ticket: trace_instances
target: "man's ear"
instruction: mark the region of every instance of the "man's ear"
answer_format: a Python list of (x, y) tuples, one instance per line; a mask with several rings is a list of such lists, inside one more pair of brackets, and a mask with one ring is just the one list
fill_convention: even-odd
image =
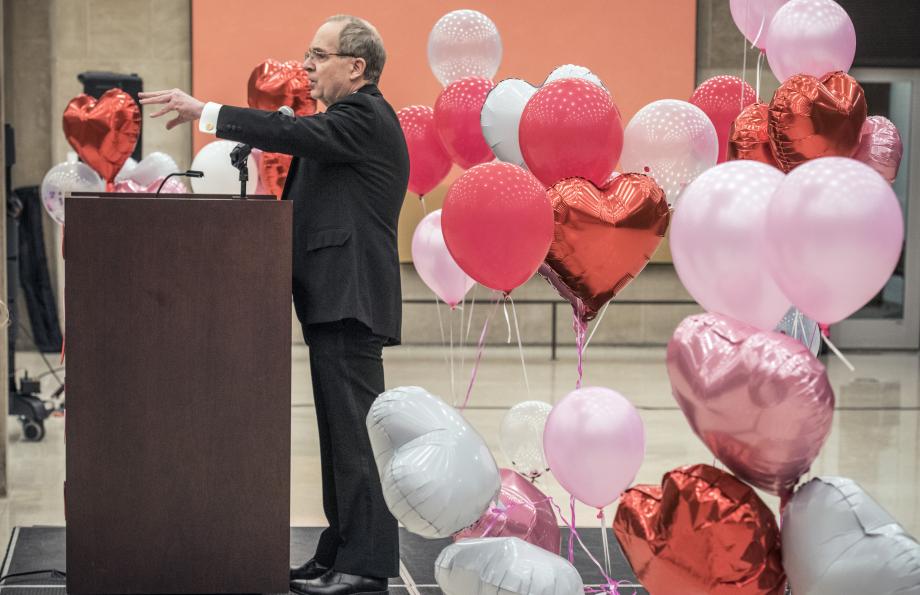
[(363, 77), (365, 72), (366, 66), (366, 59), (359, 57), (354, 60), (350, 76), (351, 80), (357, 80)]

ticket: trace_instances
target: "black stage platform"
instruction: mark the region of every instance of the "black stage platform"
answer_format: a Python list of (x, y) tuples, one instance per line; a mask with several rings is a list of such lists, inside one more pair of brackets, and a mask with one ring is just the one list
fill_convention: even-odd
[[(32, 526), (14, 528), (2, 566), (2, 576), (38, 570), (56, 570), (66, 573), (65, 538), (65, 527)], [(409, 533), (401, 529), (401, 558), (404, 568), (403, 577), (391, 580), (391, 595), (440, 595), (434, 576), (434, 561), (450, 540), (427, 540)], [(0, 595), (64, 595), (66, 578), (46, 573), (35, 575), (7, 578), (0, 586)], [(291, 527), (291, 563), (296, 566), (311, 556), (320, 533), (320, 528)], [(613, 578), (627, 582), (620, 587), (621, 595), (647, 595), (647, 591), (638, 586), (633, 574), (621, 553), (612, 534), (607, 533), (611, 541)], [(602, 581), (601, 574), (576, 543), (575, 564), (586, 585), (595, 585)], [(602, 550), (600, 528), (585, 528), (578, 531), (586, 545), (596, 557), (600, 558)], [(563, 548), (565, 551), (568, 531), (563, 528)]]

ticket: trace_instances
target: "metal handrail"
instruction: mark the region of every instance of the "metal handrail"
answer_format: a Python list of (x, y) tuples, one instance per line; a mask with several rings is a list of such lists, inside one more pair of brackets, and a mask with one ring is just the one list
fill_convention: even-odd
[[(561, 305), (570, 306), (569, 302), (561, 299), (543, 299), (522, 298), (514, 300), (514, 304), (533, 305), (549, 305), (551, 309), (551, 361), (557, 360), (557, 322), (558, 318), (557, 307)], [(611, 305), (697, 305), (695, 301), (686, 299), (680, 300), (651, 300), (629, 299), (616, 299)], [(402, 304), (426, 304), (430, 305), (440, 303), (434, 298), (402, 298)]]

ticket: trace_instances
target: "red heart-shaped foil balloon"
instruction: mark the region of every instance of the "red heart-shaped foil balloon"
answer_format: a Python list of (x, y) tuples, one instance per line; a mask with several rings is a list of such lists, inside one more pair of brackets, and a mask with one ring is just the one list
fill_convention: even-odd
[(316, 101), (310, 96), (310, 84), (303, 66), (297, 61), (282, 62), (269, 58), (254, 68), (248, 82), (248, 103), (251, 108), (274, 111), (283, 106), (291, 107), (297, 116), (312, 115), (316, 110)]
[(615, 177), (606, 189), (600, 190), (590, 182), (580, 178), (570, 178), (557, 183), (547, 191), (554, 211), (554, 238), (540, 272), (578, 311), (581, 303), (587, 321), (593, 318), (602, 306), (638, 275), (659, 245), (668, 227), (670, 214), (663, 190), (650, 177), (640, 174), (629, 173)]
[(789, 496), (801, 476), (807, 472), (830, 432), (835, 399), (824, 367), (800, 341), (783, 334), (760, 330), (729, 318), (714, 314), (702, 314), (686, 318), (676, 329), (667, 349), (667, 367), (674, 396), (694, 431), (714, 455), (742, 480), (776, 495)]
[(836, 156), (851, 157), (857, 150), (863, 125), (867, 117), (867, 105), (863, 89), (854, 78), (842, 72), (825, 74), (821, 79), (803, 74), (792, 76), (781, 85), (774, 95), (769, 107), (769, 129), (773, 152), (782, 169), (787, 173), (800, 164), (819, 157)]
[(772, 513), (752, 489), (731, 475), (706, 464), (678, 468), (664, 475), (661, 486), (638, 485), (623, 493), (613, 524), (613, 529), (623, 551), (638, 579), (653, 594), (722, 595), (778, 595), (784, 593), (786, 578), (781, 562), (780, 533)]
[(729, 134), (727, 153), (729, 160), (735, 160), (744, 159), (757, 161), (781, 169), (773, 154), (769, 132), (769, 105), (762, 103), (755, 103), (745, 107), (732, 124)]
[(285, 154), (263, 152), (258, 160), (259, 180), (263, 186), (265, 191), (280, 199), (292, 161), (293, 157)]
[(98, 100), (86, 94), (82, 94), (72, 99), (66, 107), (63, 116), (63, 127), (65, 136), (82, 160), (96, 171), (108, 183), (109, 191), (113, 186), (113, 182), (115, 177), (134, 150), (139, 136), (141, 125), (141, 116), (139, 107), (132, 97), (122, 89), (112, 88), (105, 92)]
[[(296, 116), (307, 116), (316, 113), (316, 101), (310, 96), (310, 83), (302, 64), (296, 61), (282, 62), (269, 58), (254, 68), (248, 82), (248, 103), (251, 108), (273, 111), (285, 105), (292, 108)], [(259, 162), (259, 178), (266, 191), (280, 198), (292, 160), (292, 156), (276, 153), (263, 153)]]

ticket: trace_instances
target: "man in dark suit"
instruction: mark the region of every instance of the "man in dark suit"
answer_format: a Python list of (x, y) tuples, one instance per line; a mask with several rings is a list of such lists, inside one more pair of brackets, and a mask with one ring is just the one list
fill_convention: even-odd
[(395, 113), (376, 87), (386, 58), (380, 35), (367, 21), (343, 15), (331, 18), (319, 28), (303, 62), (311, 83), (311, 96), (327, 105), (325, 113), (296, 118), (282, 114), (202, 102), (176, 89), (142, 94), (142, 104), (166, 104), (153, 117), (177, 112), (166, 128), (200, 118), (200, 130), (265, 150), (294, 155), (282, 198), (294, 201), (293, 301), (309, 350), (322, 462), (323, 503), (329, 526), (322, 534), (314, 558), (291, 570), (292, 588), (303, 593), (319, 595), (386, 594), (388, 577), (397, 576), (399, 562), (397, 525), (385, 504), (364, 420), (373, 401), (385, 389), (381, 347), (400, 341), (401, 297), (397, 242), (397, 221), (408, 183), (409, 165), (406, 143)]

